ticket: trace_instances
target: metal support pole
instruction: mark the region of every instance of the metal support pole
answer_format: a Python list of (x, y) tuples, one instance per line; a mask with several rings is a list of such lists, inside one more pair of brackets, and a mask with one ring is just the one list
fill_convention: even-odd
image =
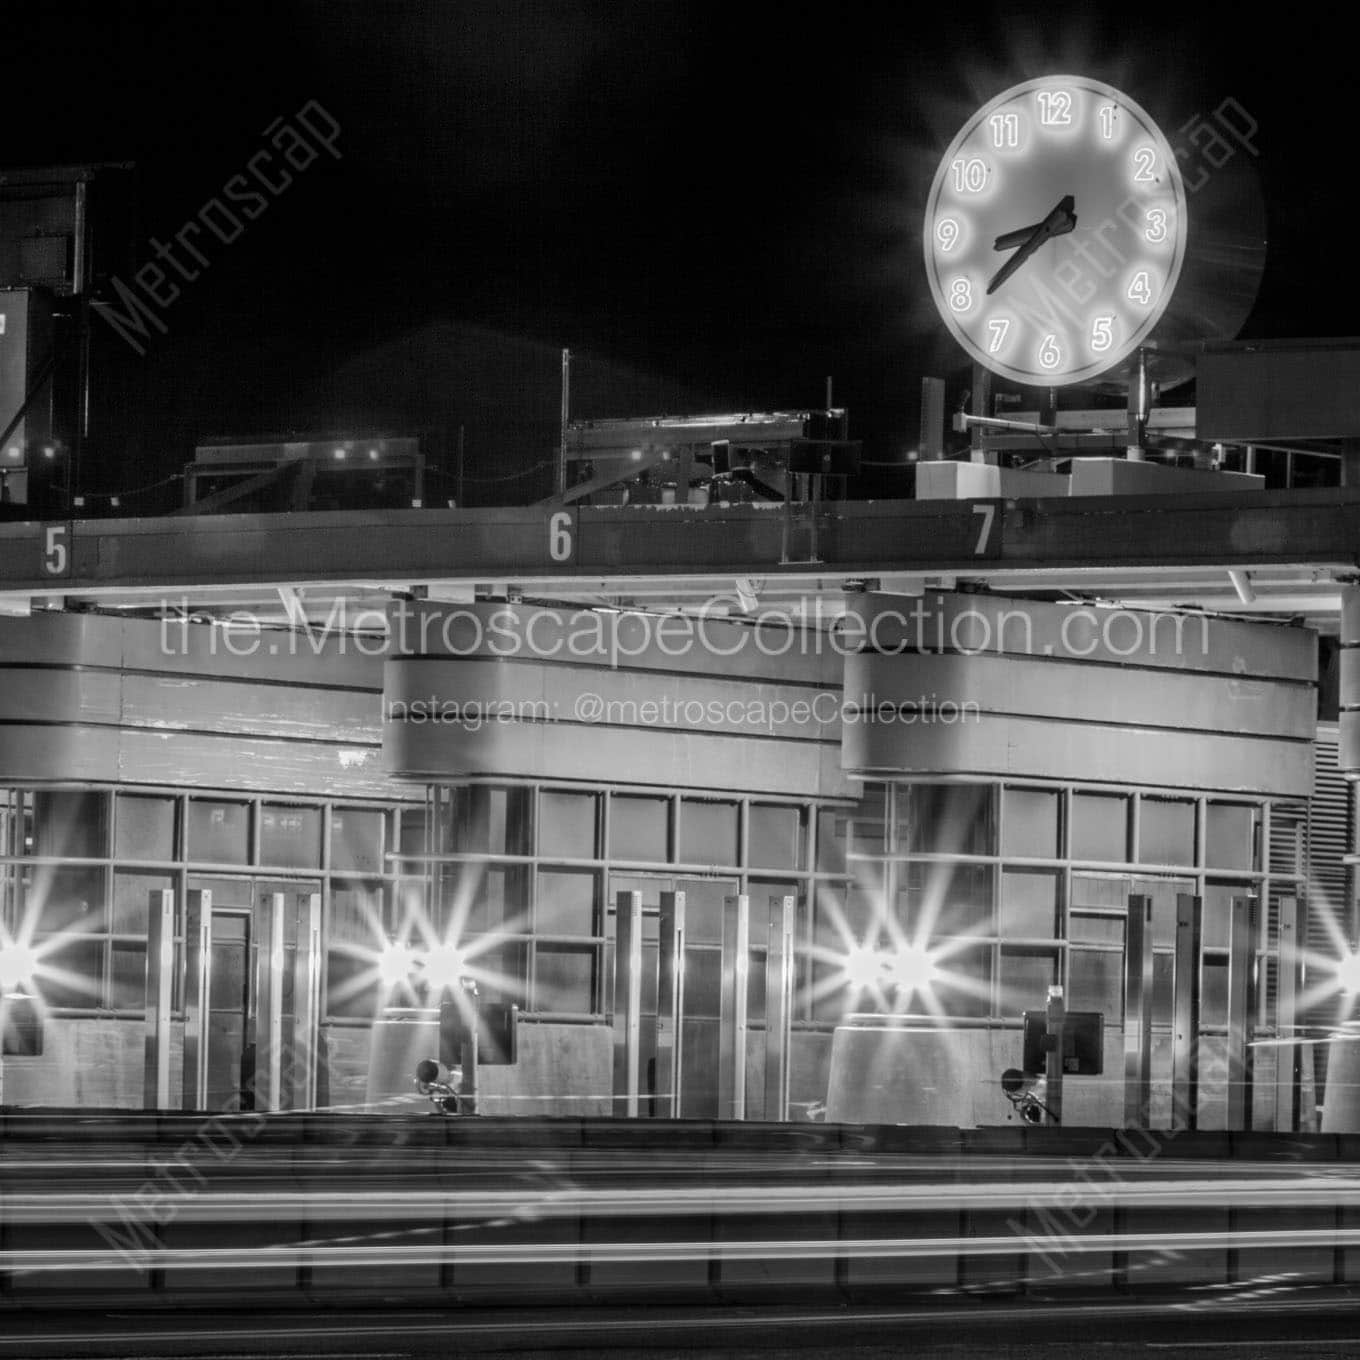
[(1127, 413), (1128, 441), (1126, 450), (1128, 461), (1144, 461), (1150, 397), (1148, 378), (1146, 351), (1140, 348), (1137, 353), (1135, 369), (1130, 382)]
[(293, 973), (293, 1007), (290, 1059), (291, 1110), (315, 1109), (318, 1077), (321, 971), (321, 896), (318, 892), (297, 895), (290, 932), (294, 948)]
[(1046, 1037), (1047, 1043), (1045, 1104), (1048, 1110), (1047, 1121), (1055, 1125), (1062, 1124), (1065, 1038), (1065, 1003), (1062, 986), (1053, 985), (1048, 988), (1046, 1019)]
[(207, 890), (188, 890), (185, 900), (185, 968), (183, 988), (184, 1032), (182, 1067), (182, 1109), (201, 1111), (207, 1109), (208, 1071), (208, 1021), (210, 998), (210, 985), (212, 894)]
[(1125, 1096), (1124, 1116), (1126, 1128), (1147, 1128), (1150, 1120), (1151, 1062), (1151, 1008), (1153, 984), (1152, 901), (1151, 896), (1131, 894), (1128, 900), (1125, 957), (1124, 1060)]
[(164, 1110), (170, 1108), (170, 1031), (174, 954), (175, 916), (175, 897), (172, 889), (150, 891), (149, 900), (145, 1017), (144, 1085), (143, 1104), (146, 1109)]
[(1277, 1036), (1282, 1042), (1275, 1048), (1278, 1055), (1275, 1097), (1275, 1131), (1294, 1132), (1299, 1126), (1301, 1047), (1294, 1041), (1301, 966), (1298, 932), (1298, 903), (1294, 895), (1279, 898), (1278, 927)]
[(720, 1118), (741, 1120), (746, 1117), (746, 1088), (749, 960), (749, 896), (744, 895), (725, 897), (723, 915), (718, 1092)]
[(566, 491), (568, 431), (570, 406), (570, 350), (564, 347), (561, 352), (561, 383), (560, 434), (557, 464), (555, 470), (554, 491), (560, 498)]
[(1198, 1041), (1200, 1022), (1202, 900), (1198, 895), (1178, 894), (1177, 899), (1174, 976), (1171, 1128), (1176, 1129), (1193, 1129), (1197, 1127), (1198, 1097)]
[(774, 896), (769, 899), (768, 934), (765, 974), (765, 1026), (764, 1119), (783, 1122), (788, 1116), (790, 1052), (790, 1026), (792, 1015), (795, 898), (791, 896)]
[(1252, 1054), (1249, 1044), (1255, 968), (1255, 898), (1238, 896), (1231, 899), (1228, 992), (1228, 1055), (1227, 1127), (1230, 1131), (1250, 1129), (1251, 1117)]
[(682, 1091), (682, 1020), (684, 1005), (685, 894), (681, 892), (662, 892), (660, 898), (656, 1060), (658, 1109), (665, 1117), (680, 1118)]
[(921, 392), (918, 457), (919, 461), (938, 461), (944, 458), (945, 406), (945, 380), (924, 376), (921, 380)]
[(278, 1111), (283, 1108), (281, 1087), (283, 1023), (282, 1010), (285, 898), (283, 893), (263, 894), (256, 907), (255, 1003), (248, 1027), (248, 1042), (254, 1047), (254, 1110), (264, 1112)]
[(616, 1095), (622, 1097), (625, 1116), (636, 1118), (639, 1112), (639, 1087), (641, 1015), (642, 894), (637, 891), (620, 891), (617, 896), (614, 996), (615, 1025), (622, 1023), (622, 1044), (615, 1049), (622, 1066), (620, 1070), (616, 1059)]
[[(991, 375), (989, 370), (975, 361), (972, 367), (972, 380), (973, 384), (970, 402), (973, 415), (985, 417), (991, 415)], [(970, 445), (970, 461), (976, 463), (985, 463), (988, 458), (983, 446), (983, 431), (975, 425), (971, 430)]]

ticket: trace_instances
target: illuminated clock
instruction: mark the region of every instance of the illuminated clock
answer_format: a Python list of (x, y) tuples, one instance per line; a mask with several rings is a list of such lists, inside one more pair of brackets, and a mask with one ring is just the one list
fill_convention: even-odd
[(932, 182), (923, 227), (928, 284), (945, 323), (972, 358), (1007, 378), (1029, 385), (1055, 386), (1088, 380), (1114, 367), (1147, 341), (1173, 295), (1184, 261), (1188, 226), (1186, 195), (1175, 156), (1164, 135), (1140, 105), (1107, 84), (1082, 76), (1048, 76), (1016, 85), (994, 98), (971, 117), (949, 146)]

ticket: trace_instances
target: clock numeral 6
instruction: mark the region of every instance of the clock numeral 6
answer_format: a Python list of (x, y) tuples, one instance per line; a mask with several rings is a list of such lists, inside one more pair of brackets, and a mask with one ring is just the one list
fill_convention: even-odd
[(1099, 353), (1107, 351), (1113, 346), (1113, 315), (1099, 315), (1093, 319), (1090, 343), (1092, 351)]
[(1038, 363), (1046, 370), (1055, 370), (1062, 364), (1062, 354), (1054, 334), (1050, 333), (1045, 335), (1038, 349)]
[(956, 278), (951, 283), (949, 295), (949, 305), (955, 312), (964, 312), (970, 310), (973, 304), (970, 280), (964, 278)]

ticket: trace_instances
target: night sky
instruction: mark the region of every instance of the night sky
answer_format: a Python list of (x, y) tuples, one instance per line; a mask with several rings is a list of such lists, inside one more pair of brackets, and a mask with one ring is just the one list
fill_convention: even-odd
[(182, 468), (198, 439), (289, 431), (420, 431), (437, 462), (463, 424), (473, 499), (511, 501), (543, 495), (557, 409), (558, 347), (581, 354), (575, 409), (582, 416), (819, 405), (828, 373), (870, 455), (891, 462), (914, 445), (921, 374), (959, 377), (962, 359), (928, 305), (920, 247), (920, 210), (939, 156), (971, 108), (1018, 80), (1065, 69), (1102, 78), (1133, 95), (1169, 131), (1231, 97), (1260, 124), (1251, 165), (1265, 199), (1270, 241), (1266, 272), (1244, 336), (1346, 335), (1360, 331), (1353, 193), (1357, 82), (1347, 37), (1299, 7), (1267, 24), (1245, 6), (1194, 15), (1143, 6), (972, 6), (865, 8), (505, 0), (385, 3), (18, 5), (3, 11), (8, 116), (0, 127), (0, 167), (133, 159), (141, 188), (137, 248), (172, 235), (264, 145), (268, 124), (315, 100), (339, 122), (339, 160), (320, 157), (233, 244), (204, 247), (212, 263), (162, 315), (170, 333), (154, 336), (144, 357), (120, 354), (121, 428), (108, 430), (100, 481), (129, 489)]

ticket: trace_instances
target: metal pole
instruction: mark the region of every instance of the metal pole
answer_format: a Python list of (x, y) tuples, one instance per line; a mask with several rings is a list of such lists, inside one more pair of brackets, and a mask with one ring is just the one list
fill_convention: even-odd
[(635, 1118), (639, 1112), (639, 1084), (641, 1011), (642, 894), (637, 891), (620, 891), (617, 896), (614, 997), (615, 1024), (621, 1019), (623, 1031), (621, 1048), (622, 1068), (618, 1083), (626, 1117)]
[[(972, 376), (973, 385), (971, 398), (972, 414), (976, 416), (988, 417), (990, 413), (991, 395), (991, 373), (982, 365), (974, 361)], [(983, 446), (983, 434), (981, 428), (975, 425), (971, 428), (970, 445), (970, 462), (983, 463), (987, 461), (987, 456)]]
[(721, 1118), (744, 1120), (746, 1113), (746, 1090), (749, 954), (749, 897), (743, 894), (724, 898), (721, 965), (722, 981), (720, 1008), (719, 1077), (719, 1114)]
[(1277, 1038), (1282, 1041), (1277, 1047), (1276, 1101), (1275, 1130), (1279, 1132), (1293, 1132), (1298, 1128), (1301, 1049), (1294, 1041), (1297, 1001), (1300, 982), (1300, 956), (1298, 934), (1298, 906), (1296, 896), (1284, 896), (1279, 899), (1279, 940), (1277, 1002)]
[(1194, 1129), (1197, 1125), (1198, 1093), (1198, 1039), (1200, 1023), (1200, 971), (1202, 928), (1202, 899), (1197, 895), (1177, 894), (1177, 906), (1174, 977), (1171, 1128), (1176, 1129)]
[(1249, 1038), (1255, 957), (1254, 898), (1238, 896), (1231, 899), (1229, 972), (1228, 981), (1228, 1061), (1227, 1128), (1231, 1130), (1247, 1130), (1251, 1125), (1251, 1052)]
[(145, 1012), (144, 1087), (143, 1104), (146, 1109), (164, 1110), (170, 1108), (170, 1033), (175, 931), (175, 900), (173, 890), (151, 890), (149, 904)]
[(1152, 900), (1149, 895), (1130, 894), (1128, 901), (1125, 958), (1125, 1005), (1124, 1026), (1125, 1126), (1133, 1128), (1147, 1128), (1150, 1118), (1151, 1056), (1151, 1007), (1153, 983), (1152, 918)]
[(206, 1110), (208, 1077), (208, 1023), (210, 988), (212, 893), (207, 890), (188, 890), (185, 900), (185, 970), (183, 987), (184, 1033), (182, 1064), (182, 1108), (186, 1110)]
[(685, 893), (681, 892), (664, 892), (660, 894), (659, 951), (656, 1058), (658, 1107), (669, 1118), (680, 1118), (682, 1099), (682, 1021), (684, 1006)]
[(319, 1051), (321, 960), (321, 894), (305, 893), (297, 896), (290, 932), (294, 947), (293, 1016), (290, 1048), (291, 1106), (292, 1110), (313, 1110), (316, 1105)]
[(564, 347), (561, 352), (561, 383), (560, 436), (554, 490), (558, 496), (564, 495), (566, 488), (567, 445), (570, 404), (570, 350)]
[(1128, 427), (1128, 441), (1126, 451), (1128, 461), (1144, 461), (1149, 402), (1149, 394), (1146, 351), (1140, 347), (1137, 354), (1135, 369), (1129, 390), (1127, 423)]
[(282, 1020), (281, 1007), (283, 955), (284, 893), (262, 894), (256, 911), (255, 992), (247, 1036), (254, 1047), (254, 1110), (259, 1111), (277, 1111), (282, 1108), (281, 1075)]
[(1055, 1125), (1062, 1124), (1065, 1039), (1065, 1004), (1062, 986), (1052, 985), (1048, 988), (1046, 1020), (1047, 1039), (1045, 1104), (1048, 1110), (1048, 1121)]
[(795, 900), (794, 896), (774, 896), (769, 899), (768, 936), (765, 975), (765, 1020), (764, 1115), (766, 1120), (785, 1121), (788, 1116), (790, 1045), (790, 1026), (792, 1013)]

